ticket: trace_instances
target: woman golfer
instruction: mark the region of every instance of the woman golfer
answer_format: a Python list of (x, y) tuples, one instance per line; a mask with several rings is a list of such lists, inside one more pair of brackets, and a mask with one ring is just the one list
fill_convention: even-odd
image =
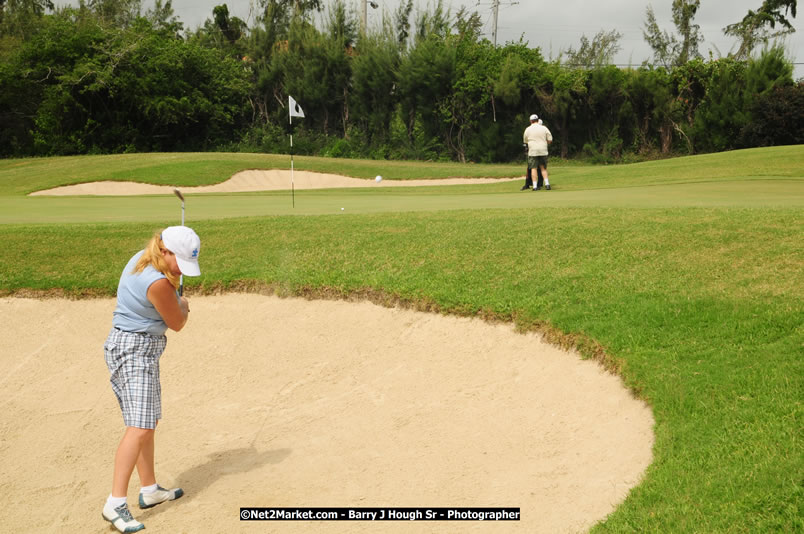
[(126, 498), (130, 478), (136, 464), (142, 489), (139, 495), (139, 508), (148, 508), (184, 495), (181, 489), (166, 490), (157, 484), (154, 471), (154, 432), (161, 415), (161, 390), (159, 374), (159, 359), (166, 346), (166, 329), (181, 330), (188, 320), (189, 308), (187, 299), (176, 294), (181, 275), (200, 276), (198, 261), (201, 240), (192, 229), (184, 226), (172, 226), (154, 235), (146, 247), (131, 258), (122, 273), (117, 290), (117, 305), (113, 315), (113, 327), (104, 345), (104, 350), (112, 387), (121, 408), (126, 429), (115, 455), (112, 492), (103, 508), (103, 517), (122, 532), (137, 532), (145, 526), (133, 518), (127, 506)]

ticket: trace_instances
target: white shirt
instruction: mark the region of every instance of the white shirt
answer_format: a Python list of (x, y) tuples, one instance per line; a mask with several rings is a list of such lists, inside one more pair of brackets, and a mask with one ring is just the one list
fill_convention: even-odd
[(553, 138), (551, 133), (548, 128), (537, 123), (532, 123), (529, 127), (525, 129), (523, 136), (523, 142), (528, 145), (528, 156), (548, 156), (548, 143), (552, 142)]

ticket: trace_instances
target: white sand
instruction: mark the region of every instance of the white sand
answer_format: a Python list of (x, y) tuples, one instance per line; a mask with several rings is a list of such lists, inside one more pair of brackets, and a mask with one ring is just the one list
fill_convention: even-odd
[[(457, 178), (418, 180), (393, 180), (383, 179), (380, 183), (373, 180), (359, 179), (336, 175), (296, 170), (293, 174), (293, 187), (297, 190), (364, 187), (378, 188), (470, 184), (491, 183), (503, 181), (522, 180), (522, 178), (497, 179), (493, 178)], [(181, 187), (182, 193), (213, 193), (291, 190), (291, 172), (287, 170), (248, 170), (237, 173), (230, 180), (211, 186)], [(32, 196), (46, 195), (51, 196), (90, 195), (121, 195), (172, 194), (173, 187), (131, 182), (100, 181), (96, 182), (71, 185), (31, 193)]]
[[(549, 533), (582, 531), (611, 513), (640, 480), (651, 460), (653, 418), (650, 409), (627, 392), (620, 380), (593, 363), (543, 343), (536, 334), (516, 334), (511, 326), (343, 301), (315, 301), (237, 294), (190, 298), (191, 317), (183, 332), (171, 332), (161, 363), (164, 417), (156, 433), (156, 468), (160, 485), (184, 487), (186, 497), (146, 511), (131, 507), (150, 532), (296, 532), (329, 533), (498, 532)], [(73, 301), (0, 298), (0, 365), (0, 457), (4, 458), (0, 486), (6, 503), (0, 508), (0, 523), (6, 532), (113, 532), (99, 512), (111, 486), (113, 456), (124, 427), (109, 381), (102, 346), (111, 324), (114, 299)], [(252, 524), (238, 519), (240, 506), (329, 507), (522, 507), (519, 523), (463, 522), (291, 522)], [(136, 503), (137, 473), (133, 474), (128, 503)]]

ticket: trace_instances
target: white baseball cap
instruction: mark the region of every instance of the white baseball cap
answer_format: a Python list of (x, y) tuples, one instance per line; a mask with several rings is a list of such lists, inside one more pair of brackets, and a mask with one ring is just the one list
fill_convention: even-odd
[(165, 247), (176, 256), (178, 266), (182, 273), (187, 276), (200, 276), (201, 272), (198, 262), (198, 255), (200, 251), (201, 244), (199, 236), (191, 228), (184, 226), (171, 226), (162, 231), (161, 237)]
[(536, 121), (538, 120), (538, 116), (536, 114), (532, 114), (530, 117), (530, 121)]

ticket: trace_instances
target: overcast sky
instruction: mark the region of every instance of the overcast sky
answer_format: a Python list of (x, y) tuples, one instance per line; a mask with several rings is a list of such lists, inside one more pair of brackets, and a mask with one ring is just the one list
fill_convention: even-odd
[[(671, 12), (672, 0), (556, 0), (549, 2), (542, 0), (500, 0), (497, 30), (497, 43), (501, 44), (524, 37), (531, 47), (539, 47), (546, 58), (556, 57), (560, 51), (572, 46), (577, 49), (583, 35), (590, 39), (601, 30), (617, 30), (622, 36), (620, 42), (621, 50), (615, 57), (616, 64), (637, 66), (647, 59), (652, 59), (652, 51), (643, 38), (646, 6), (652, 5), (661, 29), (675, 34)], [(722, 29), (729, 24), (739, 22), (750, 9), (756, 10), (762, 4), (762, 0), (701, 0), (701, 6), (693, 22), (698, 24), (705, 40), (699, 48), (706, 58), (710, 49), (716, 58), (727, 55), (729, 51), (736, 51), (736, 40), (723, 35)], [(173, 0), (174, 11), (187, 29), (194, 29), (210, 18), (214, 6), (226, 3), (231, 14), (247, 21), (250, 27), (254, 22), (257, 0)], [(484, 22), (484, 33), (491, 41), (493, 32), (492, 0), (444, 0), (444, 5), (451, 8), (453, 14), (465, 5), (470, 12), (477, 11)], [(804, 77), (804, 25), (799, 14), (799, 19), (792, 19), (797, 32), (787, 38), (788, 55), (801, 65), (794, 65), (794, 78)], [(372, 0), (379, 5), (377, 9), (368, 8), (369, 26), (378, 25), (383, 13), (392, 16), (401, 0)], [(434, 0), (414, 0), (414, 10), (427, 10), (434, 5)], [(358, 14), (362, 8), (362, 0), (346, 0), (347, 6), (352, 6)], [(143, 0), (143, 7), (153, 6), (152, 0)], [(330, 5), (332, 0), (324, 0), (324, 5)]]

